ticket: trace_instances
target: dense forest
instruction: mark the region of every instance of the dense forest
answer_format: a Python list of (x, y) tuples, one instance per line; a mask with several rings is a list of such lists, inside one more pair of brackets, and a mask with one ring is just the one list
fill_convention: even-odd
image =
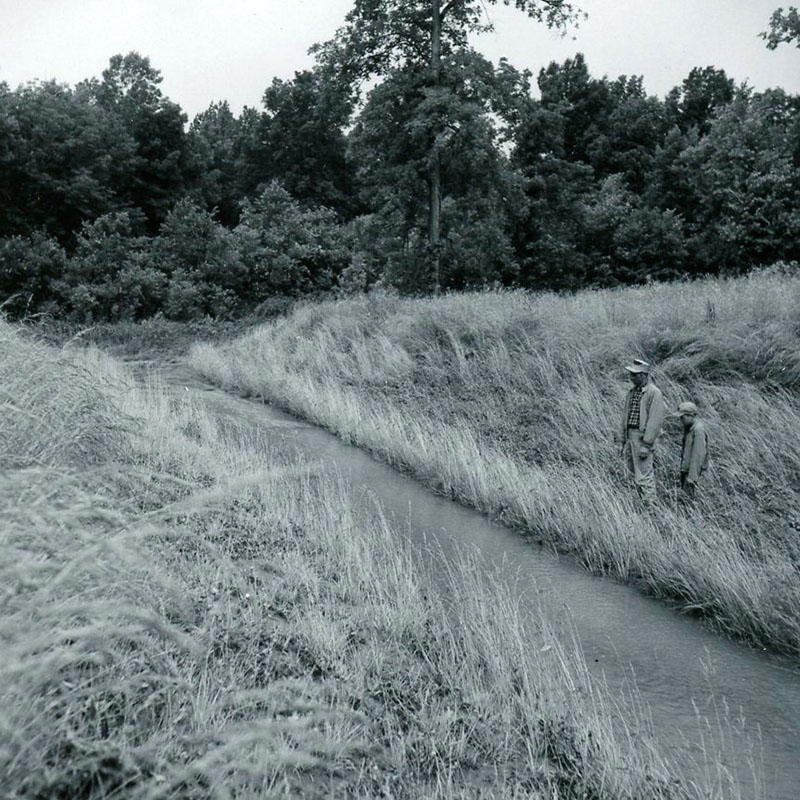
[[(470, 45), (470, 34), (483, 26), (479, 3), (357, 2), (334, 39), (316, 47), (316, 67), (266, 86), (261, 110), (246, 107), (238, 117), (225, 102), (214, 104), (191, 120), (160, 90), (161, 74), (143, 54), (114, 55), (103, 75), (72, 86), (52, 81), (0, 87), (0, 302), (11, 317), (48, 312), (88, 323), (114, 319), (227, 317), (276, 304), (276, 299), (332, 291), (353, 294), (380, 285), (414, 293), (499, 285), (562, 290), (745, 271), (759, 265), (800, 259), (800, 98), (777, 88), (758, 92), (713, 66), (697, 66), (663, 98), (646, 94), (643, 76), (594, 77), (582, 54), (542, 68), (536, 78), (505, 61), (493, 65)], [(567, 26), (578, 12), (567, 2), (541, 5), (531, 0), (516, 5), (552, 28)], [(767, 48), (798, 41), (797, 14), (776, 12), (764, 37)]]

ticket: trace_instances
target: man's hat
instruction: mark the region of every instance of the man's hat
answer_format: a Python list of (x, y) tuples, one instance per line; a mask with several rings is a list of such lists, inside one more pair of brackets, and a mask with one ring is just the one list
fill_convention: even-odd
[(640, 359), (634, 359), (631, 365), (626, 366), (625, 369), (631, 373), (650, 373), (650, 364)]
[(683, 401), (678, 407), (677, 411), (669, 416), (678, 417), (685, 415), (689, 415), (696, 416), (698, 413), (698, 407), (692, 401)]

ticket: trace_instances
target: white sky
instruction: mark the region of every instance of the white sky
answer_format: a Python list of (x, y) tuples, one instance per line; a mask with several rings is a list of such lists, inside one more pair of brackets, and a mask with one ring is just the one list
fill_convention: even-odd
[[(306, 52), (311, 44), (330, 38), (351, 6), (350, 0), (83, 0), (0, 0), (0, 78), (13, 88), (32, 79), (54, 79), (71, 84), (101, 74), (113, 54), (139, 50), (163, 76), (162, 91), (192, 118), (214, 101), (227, 100), (236, 115), (244, 105), (260, 108), (263, 93), (274, 77), (287, 78), (314, 63)], [(536, 74), (541, 67), (583, 52), (593, 77), (641, 74), (647, 91), (661, 96), (684, 79), (693, 66), (722, 68), (739, 83), (745, 81), (758, 90), (779, 86), (800, 94), (800, 50), (791, 44), (769, 52), (757, 34), (767, 28), (772, 10), (791, 1), (770, 0), (576, 0), (590, 18), (564, 39), (510, 7), (485, 5), (498, 30), (477, 42), (478, 48), (494, 61), (505, 55), (517, 68), (530, 68)]]

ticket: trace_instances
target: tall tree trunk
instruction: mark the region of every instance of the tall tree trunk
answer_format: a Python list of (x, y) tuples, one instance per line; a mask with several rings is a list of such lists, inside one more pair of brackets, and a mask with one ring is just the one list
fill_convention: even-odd
[[(429, 243), (434, 291), (438, 293), (440, 286), (440, 223), (441, 201), (441, 168), (437, 142), (434, 137), (429, 162), (428, 178), (429, 188)], [(435, 88), (440, 85), (441, 65), (441, 15), (440, 0), (431, 0), (432, 21), (431, 32), (431, 52), (430, 63), (431, 85)]]

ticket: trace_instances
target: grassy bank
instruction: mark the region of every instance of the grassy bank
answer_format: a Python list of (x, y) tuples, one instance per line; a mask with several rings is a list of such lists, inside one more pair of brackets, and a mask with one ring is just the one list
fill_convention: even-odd
[[(760, 645), (800, 657), (800, 400), (800, 279), (787, 269), (742, 278), (581, 293), (570, 297), (501, 292), (403, 300), (380, 295), (300, 307), (289, 317), (262, 327), (224, 347), (200, 345), (192, 349), (191, 364), (221, 385), (262, 396), (328, 428), (418, 476), (434, 489), (499, 518), (560, 550), (575, 553), (591, 571), (611, 575), (713, 620), (720, 628)], [(626, 384), (623, 366), (634, 355), (650, 360), (669, 407), (690, 398), (699, 405), (711, 437), (712, 467), (703, 480), (700, 501), (688, 508), (678, 502), (676, 482), (680, 437), (677, 423), (668, 423), (657, 452), (660, 501), (655, 514), (640, 507), (613, 441)]]
[(254, 326), (289, 313), (295, 302), (292, 298), (271, 297), (244, 316), (236, 319), (216, 319), (209, 317), (187, 321), (177, 321), (158, 316), (138, 321), (125, 321), (85, 323), (43, 315), (31, 317), (20, 323), (41, 341), (56, 347), (71, 346), (95, 346), (116, 357), (128, 360), (159, 361), (185, 357), (192, 345), (198, 340), (219, 343), (227, 342), (248, 331)]
[(737, 796), (712, 760), (707, 786), (681, 783), (680, 770), (649, 747), (646, 723), (624, 726), (573, 656), (545, 629), (525, 630), (507, 593), (476, 578), (468, 563), (453, 568), (453, 602), (444, 600), (416, 570), (379, 512), (355, 510), (335, 479), (294, 461), (243, 427), (219, 424), (187, 399), (170, 397), (158, 384), (138, 389), (120, 367), (94, 351), (69, 355), (31, 341), (0, 320), (0, 372), (3, 412), (0, 416), (0, 580), (3, 590), (0, 620), (0, 767), (3, 798), (245, 798), (249, 797), (458, 798), (530, 797), (659, 798)]
[(244, 333), (260, 321), (253, 317), (236, 322), (207, 319), (189, 322), (182, 322), (157, 317), (135, 322), (105, 322), (92, 325), (84, 325), (69, 321), (48, 318), (32, 320), (25, 325), (39, 340), (55, 347), (74, 346), (95, 346), (116, 357), (137, 360), (160, 360), (185, 357), (192, 345), (199, 339), (210, 342), (224, 342)]

